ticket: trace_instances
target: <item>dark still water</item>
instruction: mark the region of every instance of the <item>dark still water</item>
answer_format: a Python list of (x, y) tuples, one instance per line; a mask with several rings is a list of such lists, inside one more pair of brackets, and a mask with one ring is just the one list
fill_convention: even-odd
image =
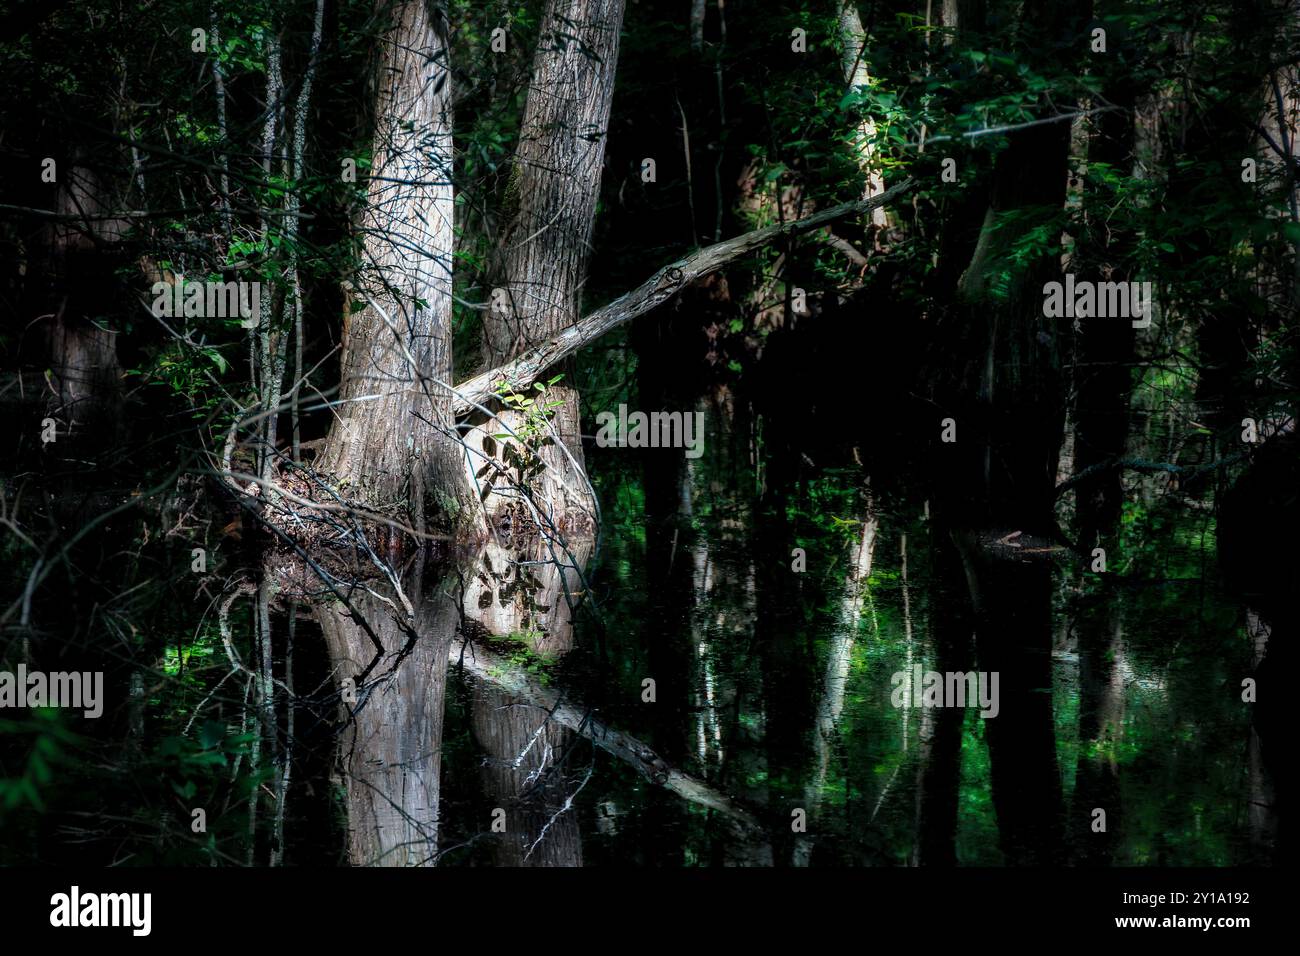
[(9, 535), (11, 663), (105, 671), (105, 715), (92, 721), (64, 709), (8, 710), (0, 724), (0, 861), (252, 865), (855, 866), (1066, 864), (1218, 867), (1268, 862), (1276, 839), (1273, 793), (1241, 684), (1257, 664), (1258, 622), (1219, 585), (1213, 512), (1171, 492), (1162, 474), (1129, 480), (1118, 540), (1101, 571), (1056, 542), (1000, 528), (975, 545), (1023, 589), (1023, 605), (990, 640), (976, 641), (960, 550), (936, 524), (931, 503), (877, 452), (858, 446), (845, 461), (797, 463), (765, 440), (762, 420), (723, 385), (695, 397), (710, 453), (695, 460), (678, 449), (590, 448), (588, 462), (603, 513), (598, 538), (569, 540), (566, 552), (507, 536), (471, 547), (436, 548), (355, 580), (332, 563), (328, 549), (262, 542), (236, 512), (215, 510), (202, 478), (173, 477), (164, 494), (99, 488), (84, 474), (50, 497), (6, 500), (74, 527), (121, 508), (35, 570), (22, 541)]

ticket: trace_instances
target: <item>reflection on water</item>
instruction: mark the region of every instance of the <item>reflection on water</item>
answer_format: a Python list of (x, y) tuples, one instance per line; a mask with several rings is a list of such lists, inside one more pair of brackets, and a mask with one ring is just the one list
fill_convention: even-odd
[[(608, 449), (592, 453), (604, 518), (599, 538), (573, 538), (564, 550), (527, 538), (408, 558), (395, 575), (345, 579), (281, 548), (261, 565), (227, 564), (212, 604), (173, 602), (156, 619), (168, 631), (161, 678), (116, 675), (130, 711), (106, 726), (105, 745), (149, 752), (149, 741), (172, 740), (176, 760), (220, 759), (217, 773), (159, 771), (179, 817), (204, 804), (211, 838), (183, 860), (265, 864), (442, 865), (919, 865), (1057, 863), (1104, 865), (1225, 865), (1267, 861), (1277, 832), (1269, 777), (1236, 687), (1257, 662), (1263, 631), (1218, 589), (1212, 571), (1213, 531), (1204, 515), (1171, 499), (1151, 505), (1152, 520), (1127, 524), (1123, 573), (1099, 579), (1074, 561), (1003, 554), (1017, 539), (971, 543), (938, 531), (927, 501), (860, 469), (826, 469), (800, 484), (781, 483), (763, 460), (751, 461), (751, 413), (721, 386), (698, 398), (712, 452), (699, 459)], [(899, 676), (928, 671), (999, 673), (998, 716), (983, 720), (975, 707), (894, 706)], [(49, 832), (69, 832), (56, 806)], [(971, 572), (985, 585), (968, 600)]]

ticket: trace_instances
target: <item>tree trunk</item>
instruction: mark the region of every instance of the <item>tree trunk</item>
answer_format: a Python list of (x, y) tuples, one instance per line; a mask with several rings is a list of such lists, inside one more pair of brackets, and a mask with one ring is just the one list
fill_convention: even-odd
[[(868, 68), (865, 31), (858, 12), (856, 0), (841, 0), (838, 22), (841, 47), (842, 68), (845, 78), (851, 89), (864, 95), (869, 89), (871, 81)], [(883, 176), (877, 165), (875, 141), (876, 123), (869, 114), (864, 114), (855, 131), (856, 140), (855, 145), (861, 171), (865, 180), (864, 198), (872, 198), (883, 193), (885, 188)], [(887, 224), (885, 207), (878, 206), (871, 210), (870, 224), (878, 229)]]
[[(493, 305), (483, 320), (483, 354), (487, 367), (495, 367), (578, 322), (579, 295), (585, 279), (604, 154), (624, 8), (623, 0), (549, 0), (544, 11), (518, 147), (504, 202), (505, 227), (501, 241)], [(595, 523), (595, 505), (584, 471), (578, 392), (567, 383), (550, 388), (545, 403), (559, 403), (542, 439), (533, 448), (544, 467), (535, 479), (520, 475), (519, 493), (530, 492), (557, 532), (591, 533)], [(494, 439), (490, 436), (526, 433), (535, 413), (505, 409), (488, 421), (477, 415), (478, 427), (465, 437), (473, 452), (470, 468), (479, 479), (484, 468), (502, 473), (519, 438)], [(498, 486), (491, 492), (480, 491), (489, 515), (496, 517), (513, 499)]]
[[(812, 736), (813, 760), (804, 784), (804, 805), (811, 829), (819, 822), (819, 809), (838, 734), (838, 726), (848, 686), (853, 652), (867, 598), (876, 538), (879, 528), (879, 516), (868, 484), (862, 495), (862, 533), (850, 550), (839, 622), (829, 637), (820, 697)], [(794, 866), (809, 866), (817, 836), (811, 832), (795, 837), (792, 861)]]
[[(1109, 866), (1119, 841), (1122, 811), (1116, 748), (1122, 738), (1125, 689), (1120, 670), (1124, 652), (1121, 599), (1110, 576), (1105, 576), (1098, 595), (1084, 604), (1077, 619), (1080, 694), (1079, 711), (1080, 746), (1069, 829), (1074, 836), (1073, 847), (1077, 861)], [(1106, 461), (1123, 457), (1127, 447), (1128, 419), (1136, 336), (1131, 322), (1086, 319), (1080, 323), (1075, 376), (1073, 471), (1077, 473)], [(1118, 561), (1118, 538), (1124, 498), (1123, 470), (1114, 468), (1099, 470), (1076, 488), (1077, 541), (1085, 557), (1101, 547), (1112, 561)], [(1127, 281), (1141, 278), (1127, 273), (1122, 264), (1133, 261), (1135, 231), (1117, 222), (1089, 220), (1071, 259), (1071, 270), (1086, 280)], [(1135, 120), (1136, 90), (1127, 81), (1108, 91), (1106, 99), (1124, 109), (1100, 114), (1089, 147), (1089, 163), (1108, 170), (1131, 167), (1137, 142)], [(1098, 209), (1109, 209), (1118, 198), (1106, 193), (1106, 186), (1090, 177), (1085, 184)], [(1093, 810), (1106, 811), (1106, 831), (1093, 832)]]
[[(1000, 713), (984, 722), (990, 751), (993, 798), (1008, 864), (1058, 862), (1063, 851), (1060, 781), (1055, 752), (1051, 688), (1051, 567), (1040, 553), (1024, 553), (998, 543), (1016, 532), (1049, 541), (1055, 536), (1054, 491), (1058, 455), (1064, 431), (1064, 398), (1060, 372), (1060, 344), (1064, 331), (1042, 315), (1043, 282), (1060, 275), (1059, 250), (1050, 244), (1032, 261), (1004, 273), (1013, 245), (1038, 228), (1053, 229), (1064, 205), (1069, 138), (1069, 125), (1055, 122), (1014, 132), (994, 169), (983, 231), (959, 286), (951, 332), (936, 343), (955, 370), (940, 389), (942, 415), (957, 420), (957, 442), (939, 444), (936, 420), (936, 528), (950, 532), (962, 558), (974, 613), (979, 669), (1000, 674)], [(1060, 0), (1026, 4), (1021, 42), (1029, 59), (1073, 28), (1079, 15)]]
[(105, 297), (115, 287), (114, 270), (120, 263), (113, 251), (125, 236), (127, 223), (109, 217), (115, 204), (104, 175), (83, 157), (80, 149), (60, 169), (55, 212), (67, 218), (49, 227), (50, 279), (58, 300), (44, 300), (37, 308), (52, 307), (45, 329), (52, 391), (46, 404), (46, 414), (56, 421), (59, 440), (76, 444), (52, 446), (66, 455), (74, 446), (79, 457), (115, 447), (121, 435), (122, 371), (116, 352), (116, 333), (91, 320), (103, 313)]
[[(506, 814), (506, 832), (497, 845), (496, 859), (500, 866), (581, 866), (582, 857), (576, 810), (570, 801), (584, 781), (568, 779), (564, 758), (575, 742), (571, 730), (553, 721), (546, 711), (504, 689), (485, 685), (476, 692), (473, 708), (474, 735), (485, 752), (483, 780), (487, 793)], [(490, 636), (515, 640), (540, 661), (554, 661), (573, 647), (575, 612), (586, 591), (582, 573), (595, 545), (592, 538), (557, 541), (529, 535), (519, 542), (494, 540), (485, 545), (464, 587), (463, 613)]]
[[(349, 599), (362, 621), (341, 602), (320, 606), (316, 610), (338, 686), (355, 691), (355, 704), (341, 703), (341, 711), (349, 720), (341, 736), (339, 758), (347, 793), (349, 860), (355, 865), (397, 867), (434, 865), (438, 849), (440, 780), (446, 675), (450, 650), (459, 619), (456, 597), (446, 581), (421, 581), (422, 561), (404, 580), (413, 613), (410, 618), (370, 592), (353, 591)], [(402, 601), (392, 588), (376, 588), (398, 606)]]
[(422, 527), (426, 493), (436, 493), (438, 510), (453, 516), (465, 498), (460, 474), (462, 453), (455, 442), (450, 401), (453, 221), (451, 88), (446, 27), (441, 14), (421, 0), (402, 0), (393, 11), (393, 23), (383, 45), (377, 80), (377, 114), (369, 192), (363, 221), (365, 273), (359, 275), (347, 298), (365, 300), (367, 306), (345, 320), (341, 386), (336, 418), (325, 445), (320, 470), (332, 474), (351, 497), (375, 503), (406, 499), (417, 528)]
[[(916, 834), (911, 863), (915, 866), (954, 866), (958, 863), (955, 842), (958, 814), (962, 732), (966, 717), (965, 711), (955, 708), (939, 708), (936, 713), (927, 708), (922, 713), (916, 785)], [(960, 556), (946, 535), (933, 536), (931, 543), (932, 567), (929, 620), (935, 667), (939, 672), (967, 672), (973, 668), (972, 621), (969, 598), (964, 585)]]

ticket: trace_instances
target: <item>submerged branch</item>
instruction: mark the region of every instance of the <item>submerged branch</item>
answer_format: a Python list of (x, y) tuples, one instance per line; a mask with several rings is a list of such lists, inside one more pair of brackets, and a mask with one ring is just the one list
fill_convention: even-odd
[(565, 699), (562, 693), (543, 686), (528, 675), (524, 669), (474, 643), (459, 644), (454, 641), (450, 646), (450, 664), (462, 667), (473, 675), (545, 710), (551, 720), (581, 736), (640, 771), (647, 779), (689, 801), (715, 811), (727, 818), (746, 839), (763, 839), (765, 831), (757, 818), (731, 798), (707, 783), (668, 764), (647, 745), (633, 737), (598, 721), (583, 707)]

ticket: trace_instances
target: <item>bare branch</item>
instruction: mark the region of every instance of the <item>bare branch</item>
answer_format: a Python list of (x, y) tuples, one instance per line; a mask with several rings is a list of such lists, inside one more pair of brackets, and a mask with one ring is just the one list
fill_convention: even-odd
[(649, 780), (689, 801), (716, 811), (733, 823), (744, 837), (759, 839), (765, 832), (758, 819), (734, 800), (711, 785), (668, 764), (645, 743), (597, 720), (581, 705), (568, 701), (556, 690), (543, 686), (520, 668), (478, 644), (467, 642), (463, 645), (454, 641), (450, 646), (449, 659), (452, 666), (462, 666), (476, 677), (492, 684), (547, 711), (550, 720), (588, 739), (597, 746), (634, 767)]
[(661, 269), (646, 282), (508, 363), (474, 377), (456, 388), (454, 411), (457, 416), (467, 415), (476, 404), (483, 404), (492, 399), (496, 383), (508, 380), (517, 391), (527, 387), (549, 368), (616, 327), (670, 300), (689, 284), (780, 238), (811, 232), (837, 220), (860, 215), (892, 202), (913, 187), (916, 181), (909, 177), (876, 197), (841, 204), (798, 220), (769, 226), (706, 247)]
[(1110, 459), (1087, 467), (1057, 485), (1055, 492), (1057, 497), (1101, 473), (1117, 469), (1129, 470), (1147, 473), (1167, 473), (1177, 477), (1185, 483), (1211, 471), (1228, 466), (1247, 459), (1251, 453), (1248, 449), (1227, 455), (1217, 460), (1197, 466), (1181, 466), (1170, 463), (1152, 461), (1141, 459)]

